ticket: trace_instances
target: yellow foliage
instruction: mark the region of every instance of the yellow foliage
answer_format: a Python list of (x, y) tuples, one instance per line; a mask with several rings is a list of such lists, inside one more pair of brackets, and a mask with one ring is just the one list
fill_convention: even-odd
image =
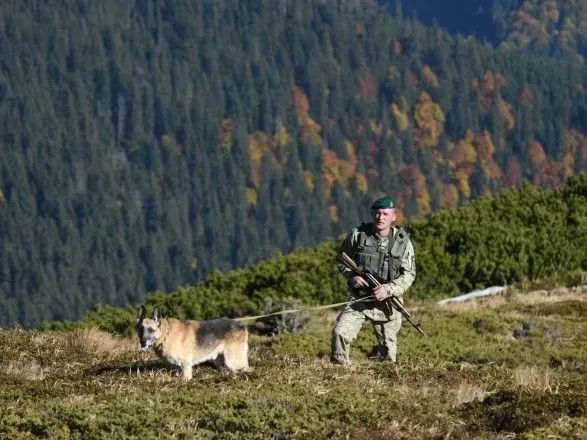
[(253, 206), (257, 205), (257, 191), (253, 188), (249, 187), (245, 189), (245, 199), (247, 203), (249, 206)]
[(4, 194), (2, 190), (0, 190), (0, 203), (2, 203), (6, 202), (6, 199)]
[(390, 112), (391, 112), (395, 120), (397, 126), (400, 131), (402, 131), (406, 130), (409, 126), (409, 119), (407, 115), (403, 112), (401, 111), (397, 105), (397, 104), (393, 103), (390, 108)]
[(414, 118), (417, 126), (422, 132), (422, 144), (427, 147), (437, 145), (439, 137), (443, 130), (443, 126), (445, 119), (445, 117), (439, 105), (433, 102), (430, 96), (425, 92), (421, 92), (419, 102), (416, 106), (414, 114)]
[(424, 65), (422, 72), (423, 76), (426, 81), (428, 85), (435, 87), (439, 87), (439, 82), (437, 77), (436, 75), (428, 65)]
[(165, 148), (168, 149), (169, 149), (172, 147), (173, 141), (171, 136), (167, 134), (163, 134), (160, 138), (160, 145)]
[(400, 74), (398, 68), (392, 65), (388, 68), (388, 79), (391, 81), (398, 79), (400, 76)]
[(307, 116), (305, 120), (300, 120), (301, 126), (301, 132), (300, 137), (303, 144), (321, 147), (323, 142), (320, 136), (320, 132), (322, 128), (319, 124), (314, 121), (311, 117)]
[(363, 23), (355, 23), (354, 29), (357, 36), (363, 36), (365, 33), (365, 27)]
[(347, 157), (355, 157), (356, 159), (355, 146), (355, 145), (347, 139), (344, 142), (344, 148), (347, 155)]
[(303, 174), (304, 174), (304, 182), (309, 191), (312, 192), (314, 189), (315, 185), (314, 178), (313, 174), (309, 171), (305, 170)]
[(259, 142), (255, 136), (251, 135), (249, 138), (249, 158), (251, 170), (252, 179), (255, 185), (258, 186), (260, 182), (260, 171), (262, 158), (264, 153), (263, 144)]
[(565, 176), (569, 176), (573, 174), (574, 170), (575, 161), (574, 156), (573, 154), (567, 152), (564, 156), (562, 161), (563, 165), (563, 168)]
[(286, 128), (283, 124), (280, 123), (277, 131), (274, 136), (275, 143), (276, 145), (281, 147), (285, 146), (291, 142), (291, 137)]
[(336, 205), (332, 204), (328, 207), (329, 217), (334, 223), (338, 223), (339, 219), (338, 209)]
[(418, 195), (417, 199), (418, 215), (422, 216), (427, 214), (431, 212), (430, 199), (430, 195), (425, 185)]
[(499, 111), (501, 115), (507, 131), (511, 131), (515, 125), (515, 119), (513, 115), (511, 110), (511, 106), (502, 99), (499, 99), (498, 105)]
[(361, 173), (357, 173), (355, 176), (356, 183), (359, 190), (362, 194), (366, 193), (368, 189), (368, 182), (365, 175)]
[(375, 121), (370, 121), (370, 126), (371, 130), (373, 133), (377, 138), (380, 138), (382, 133), (383, 128), (382, 124)]
[(468, 179), (462, 179), (458, 181), (459, 187), (460, 190), (464, 197), (469, 198), (470, 198), (471, 192), (469, 183)]

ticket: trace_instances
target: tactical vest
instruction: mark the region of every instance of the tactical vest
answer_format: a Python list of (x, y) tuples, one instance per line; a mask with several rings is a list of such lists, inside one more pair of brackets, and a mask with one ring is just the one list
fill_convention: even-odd
[(355, 251), (355, 260), (358, 265), (369, 269), (378, 275), (384, 282), (388, 282), (397, 278), (400, 274), (400, 269), (403, 256), (409, 240), (409, 235), (403, 228), (399, 228), (395, 233), (392, 239), (390, 236), (387, 246), (382, 245), (380, 240), (373, 230), (371, 223), (363, 223), (358, 229), (359, 234)]

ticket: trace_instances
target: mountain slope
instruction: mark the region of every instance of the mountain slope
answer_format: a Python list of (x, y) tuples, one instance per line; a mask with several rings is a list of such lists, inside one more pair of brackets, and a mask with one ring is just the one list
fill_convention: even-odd
[(0, 292), (1, 322), (34, 326), (45, 319), (75, 320), (96, 304), (130, 305), (141, 301), (147, 292), (168, 291), (202, 280), (214, 270), (248, 266), (274, 254), (321, 243), (363, 220), (371, 200), (382, 193), (393, 194), (405, 218), (424, 218), (442, 207), (453, 208), (528, 180), (538, 187), (557, 187), (586, 167), (587, 147), (587, 72), (578, 61), (550, 60), (530, 54), (497, 51), (470, 38), (453, 38), (440, 28), (427, 28), (410, 20), (394, 19), (376, 8), (355, 2), (282, 1), (277, 9), (274, 1), (186, 2), (145, 0), (133, 2), (58, 1), (51, 3), (0, 3), (0, 127)]

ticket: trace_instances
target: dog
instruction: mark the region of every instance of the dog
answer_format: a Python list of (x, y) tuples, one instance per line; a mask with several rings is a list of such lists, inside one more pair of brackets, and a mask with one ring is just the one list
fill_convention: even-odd
[(250, 371), (248, 359), (248, 332), (246, 326), (231, 319), (225, 318), (199, 321), (193, 320), (182, 321), (173, 318), (162, 319), (159, 309), (155, 306), (152, 318), (146, 318), (146, 307), (141, 305), (137, 315), (137, 332), (139, 337), (141, 350), (146, 351), (152, 347), (157, 355), (162, 359), (173, 365), (181, 367), (184, 380), (192, 379), (192, 366), (211, 360), (218, 368), (224, 366), (233, 372), (240, 371)]

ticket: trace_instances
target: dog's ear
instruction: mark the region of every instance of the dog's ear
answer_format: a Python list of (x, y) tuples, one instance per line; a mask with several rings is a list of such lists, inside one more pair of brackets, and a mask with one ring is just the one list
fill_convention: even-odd
[(137, 314), (137, 325), (145, 318), (146, 314), (146, 309), (144, 305), (141, 305)]
[(155, 306), (152, 319), (158, 324), (156, 325), (160, 325), (161, 316), (161, 312), (160, 312), (158, 307), (156, 306)]

